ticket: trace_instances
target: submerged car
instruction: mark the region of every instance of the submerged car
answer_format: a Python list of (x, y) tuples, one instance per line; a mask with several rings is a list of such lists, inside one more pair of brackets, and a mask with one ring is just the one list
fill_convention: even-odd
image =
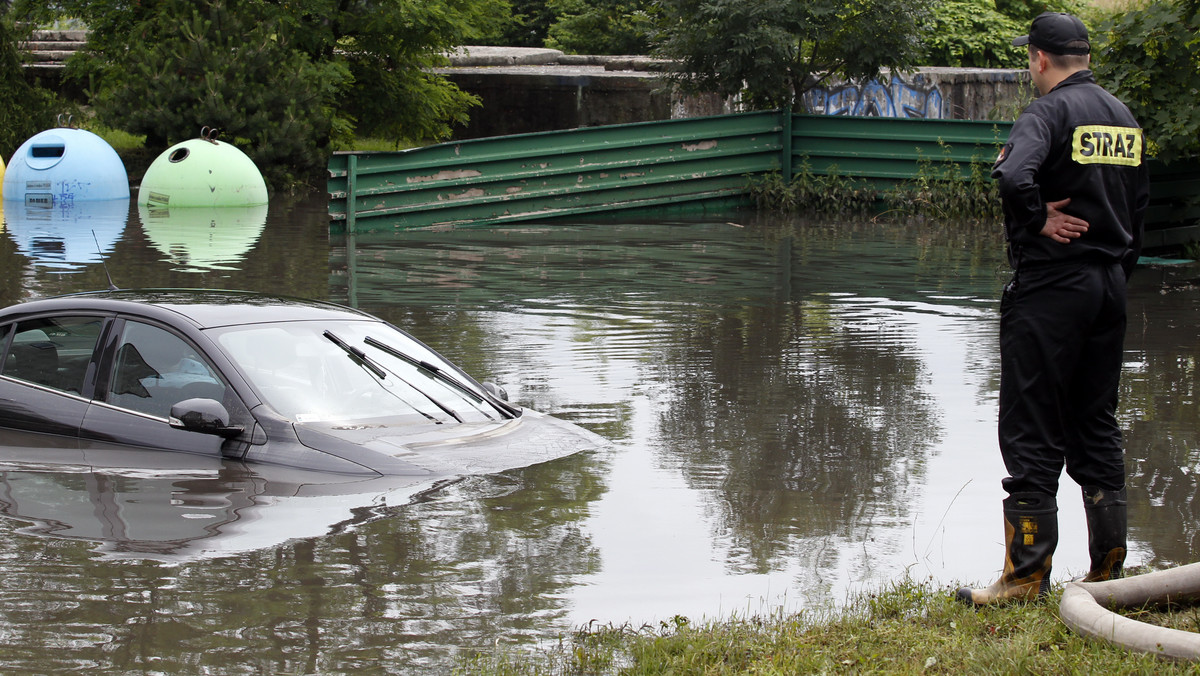
[[(500, 387), (479, 382), (407, 332), (364, 312), (334, 304), (242, 292), (165, 289), (103, 291), (30, 301), (0, 310), (0, 449), (4, 446), (5, 429), (52, 437), (60, 448), (64, 439), (191, 453), (343, 474), (420, 476), (461, 473), (532, 464), (599, 446), (601, 438), (577, 426), (509, 403)], [(515, 456), (511, 462), (497, 462), (496, 454)]]

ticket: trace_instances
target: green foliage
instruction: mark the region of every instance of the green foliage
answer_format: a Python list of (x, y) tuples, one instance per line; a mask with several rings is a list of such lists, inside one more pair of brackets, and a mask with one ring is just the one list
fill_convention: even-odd
[(555, 19), (555, 14), (548, 4), (547, 0), (510, 0), (511, 14), (503, 19), (494, 22), (481, 36), (481, 44), (518, 47), (543, 47), (551, 26)]
[(950, 157), (950, 145), (942, 144), (943, 156), (937, 160), (922, 156), (918, 160), (918, 175), (887, 189), (877, 190), (861, 179), (841, 175), (835, 164), (822, 173), (815, 173), (806, 158), (791, 179), (787, 180), (777, 172), (751, 178), (749, 191), (758, 209), (788, 212), (803, 211), (810, 214), (829, 216), (860, 215), (870, 213), (882, 206), (891, 212), (903, 215), (980, 220), (999, 220), (1002, 216), (997, 186), (990, 178), (991, 159), (975, 156), (964, 166)]
[(682, 66), (673, 79), (683, 90), (716, 92), (726, 96), (740, 95), (749, 109), (767, 109), (798, 104), (803, 93), (829, 79), (866, 80), (879, 77), (881, 69), (903, 70), (915, 65), (921, 49), (920, 39), (929, 20), (931, 0), (701, 0), (661, 0), (662, 30), (656, 37), (659, 55), (678, 60)]
[(480, 44), (520, 47), (547, 47), (575, 54), (648, 54), (650, 50), (650, 36), (654, 27), (655, 3), (650, 0), (510, 0), (511, 14), (506, 17), (494, 19), (487, 30), (479, 36)]
[(1090, 3), (1085, 0), (995, 0), (994, 5), (997, 11), (1006, 16), (1016, 20), (1021, 24), (1022, 30), (1013, 36), (1027, 33), (1028, 26), (1036, 16), (1046, 11), (1063, 12), (1079, 15)]
[(121, 0), (18, 0), (14, 6), (24, 20), (42, 24), (64, 16), (80, 17), (90, 28), (89, 48), (72, 59), (69, 72), (81, 81), (91, 83), (100, 120), (146, 134), (148, 146), (193, 137), (203, 125), (225, 129), (224, 139), (240, 144), (274, 184), (292, 174), (302, 177), (321, 167), (330, 143), (342, 143), (353, 133), (391, 138), (397, 143), (445, 139), (478, 101), (430, 69), (447, 63), (444, 52), (477, 39), (482, 27), (500, 24), (509, 13), (508, 3), (488, 0), (378, 0), (368, 4), (329, 0), (291, 0), (282, 3), (257, 0), (167, 0), (152, 3)]
[(645, 0), (548, 0), (547, 5), (556, 14), (556, 20), (550, 27), (545, 46), (576, 54), (647, 54), (650, 49), (649, 36), (654, 29), (653, 4)]
[(950, 147), (943, 143), (943, 157), (936, 161), (922, 155), (918, 161), (918, 173), (916, 177), (904, 182), (884, 195), (888, 208), (903, 214), (943, 218), (999, 220), (1003, 217), (997, 183), (990, 178), (992, 158), (975, 157), (964, 167), (950, 157)]
[(921, 61), (922, 65), (935, 66), (988, 68), (1025, 68), (1027, 55), (1023, 49), (1012, 46), (1011, 39), (1028, 31), (1028, 20), (1018, 20), (997, 11), (992, 0), (944, 0), (934, 11), (934, 23), (925, 41)]
[(787, 181), (778, 171), (751, 178), (750, 193), (758, 209), (790, 212), (801, 211), (825, 215), (839, 215), (864, 213), (873, 207), (876, 201), (876, 192), (860, 179), (841, 176), (836, 165), (830, 166), (825, 173), (814, 173), (807, 157), (792, 178)]
[(919, 59), (920, 65), (933, 66), (1022, 69), (1026, 67), (1026, 53), (1024, 49), (1012, 46), (1011, 41), (1016, 36), (1026, 34), (1033, 18), (1045, 11), (1062, 11), (1079, 15), (1089, 4), (1080, 0), (943, 0), (934, 7), (932, 24), (924, 39), (924, 49)]
[(1196, 105), (1200, 90), (1200, 0), (1177, 0), (1173, 2), (1157, 2), (1119, 14), (1101, 28), (1105, 38), (1098, 49), (1093, 49), (1093, 64), (1099, 81), (1128, 105), (1145, 130), (1150, 154), (1166, 162), (1200, 155), (1200, 108)]
[(469, 109), (478, 104), (478, 99), (462, 91), (441, 75), (431, 72), (433, 68), (449, 65), (444, 53), (455, 47), (478, 43), (484, 27), (503, 23), (510, 11), (507, 3), (488, 0), (387, 0), (371, 3), (369, 10), (359, 7), (338, 10), (344, 4), (329, 0), (307, 0), (315, 14), (292, 13), (292, 17), (308, 35), (328, 24), (319, 17), (336, 15), (336, 22), (309, 51), (346, 59), (355, 83), (341, 103), (358, 121), (358, 133), (393, 138), (407, 142), (424, 142), (448, 138), (456, 124), (466, 123)]
[(101, 122), (137, 134), (146, 134), (148, 147), (157, 148), (198, 136), (203, 125), (220, 129), (225, 140), (242, 147), (274, 186), (295, 180), (293, 174), (311, 176), (324, 167), (328, 142), (333, 132), (335, 96), (349, 75), (336, 61), (316, 65), (303, 53), (291, 48), (273, 17), (250, 11), (233, 12), (225, 0), (196, 3), (191, 0), (168, 0), (158, 4), (156, 12), (134, 26), (125, 50), (111, 55), (113, 67), (105, 69), (94, 103)]
[(28, 138), (45, 129), (55, 126), (55, 115), (62, 111), (63, 103), (52, 93), (30, 85), (22, 72), (21, 60), (16, 47), (15, 31), (5, 7), (0, 4), (0, 154), (4, 158), (11, 158), (16, 149)]

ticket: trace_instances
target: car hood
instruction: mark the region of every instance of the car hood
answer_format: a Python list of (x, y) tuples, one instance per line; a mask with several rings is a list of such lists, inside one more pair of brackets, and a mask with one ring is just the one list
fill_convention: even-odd
[(299, 423), (295, 425), (298, 439), (306, 446), (332, 454), (383, 474), (428, 474), (449, 476), (490, 473), (537, 464), (583, 451), (599, 448), (607, 443), (602, 437), (571, 423), (526, 408), (520, 417), (502, 421), (440, 425), (432, 424), (410, 425), (325, 423)]

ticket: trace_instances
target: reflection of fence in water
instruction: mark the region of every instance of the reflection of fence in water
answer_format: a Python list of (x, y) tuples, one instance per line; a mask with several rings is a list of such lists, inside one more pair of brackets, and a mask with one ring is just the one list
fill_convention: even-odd
[[(497, 304), (569, 299), (585, 305), (657, 304), (664, 310), (684, 302), (711, 305), (769, 305), (804, 294), (838, 292), (874, 293), (880, 284), (893, 282), (900, 288), (912, 288), (912, 299), (924, 298), (922, 293), (944, 287), (942, 260), (902, 233), (908, 229), (871, 222), (755, 225), (750, 213), (745, 226), (734, 223), (569, 223), (497, 228), (468, 228), (452, 231), (409, 231), (402, 238), (386, 234), (348, 236), (330, 248), (331, 298), (367, 307), (448, 305), (487, 308)], [(992, 298), (998, 285), (996, 271), (1002, 250), (997, 227), (987, 234), (969, 235), (961, 225), (954, 236), (975, 240), (975, 247), (990, 248), (994, 256), (971, 266), (969, 279), (955, 279), (954, 284), (977, 298)], [(839, 255), (836, 241), (844, 239), (854, 255)], [(954, 253), (971, 260), (971, 246)]]

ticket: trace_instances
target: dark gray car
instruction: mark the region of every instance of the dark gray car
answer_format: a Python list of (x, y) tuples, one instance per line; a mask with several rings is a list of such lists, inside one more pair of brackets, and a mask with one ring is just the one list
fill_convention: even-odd
[(578, 426), (509, 404), (495, 386), (481, 384), (413, 336), (371, 315), (334, 304), (241, 292), (169, 290), (102, 291), (31, 301), (0, 310), (0, 438), (5, 428), (44, 435), (60, 448), (64, 439), (118, 444), (346, 474), (423, 475), (463, 473), (491, 465), (492, 454), (521, 453), (526, 465), (601, 445), (602, 439)]

